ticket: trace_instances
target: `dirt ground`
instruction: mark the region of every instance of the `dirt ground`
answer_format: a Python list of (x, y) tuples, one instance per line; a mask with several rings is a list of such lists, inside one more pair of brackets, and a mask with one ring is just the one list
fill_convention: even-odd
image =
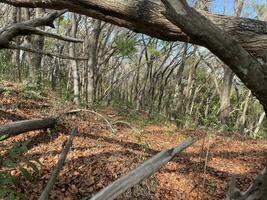
[[(163, 150), (174, 147), (190, 136), (199, 139), (196, 143), (181, 154), (177, 156), (169, 163), (152, 177), (144, 181), (121, 196), (117, 199), (168, 199), (172, 200), (187, 199), (193, 200), (198, 199), (222, 199), (227, 191), (229, 181), (232, 176), (236, 177), (236, 186), (242, 190), (246, 190), (253, 180), (266, 164), (267, 146), (266, 140), (244, 138), (236, 134), (230, 137), (216, 132), (203, 130), (193, 131), (177, 130), (173, 128), (171, 132), (166, 130), (166, 125), (150, 124), (141, 129), (134, 128), (135, 124), (128, 125), (119, 123), (113, 126), (117, 133), (112, 133), (104, 121), (96, 115), (88, 113), (79, 113), (77, 114), (63, 114), (59, 116), (59, 123), (57, 129), (53, 130), (34, 131), (5, 140), (1, 144), (12, 145), (15, 141), (31, 140), (27, 156), (37, 158), (42, 165), (38, 164), (39, 173), (34, 172), (32, 181), (21, 178), (20, 185), (17, 190), (26, 194), (29, 199), (37, 199), (45, 185), (59, 157), (64, 142), (68, 137), (72, 128), (78, 125), (79, 135), (75, 137), (72, 148), (68, 155), (66, 162), (51, 193), (50, 199), (61, 199), (70, 200), (92, 195), (118, 178), (137, 166), (148, 158)], [(14, 91), (8, 94), (0, 94), (0, 125), (14, 121), (55, 115), (72, 109), (72, 104), (63, 102), (57, 103), (51, 98), (36, 101), (19, 98), (18, 92)], [(97, 111), (112, 121), (125, 120), (113, 108), (105, 108)], [(13, 174), (19, 174), (19, 170), (14, 170)]]

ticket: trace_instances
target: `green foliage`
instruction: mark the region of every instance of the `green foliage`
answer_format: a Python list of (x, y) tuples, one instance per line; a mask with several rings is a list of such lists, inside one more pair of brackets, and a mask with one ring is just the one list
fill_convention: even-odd
[(18, 142), (14, 143), (12, 147), (10, 149), (8, 146), (0, 144), (0, 148), (4, 151), (4, 154), (0, 156), (0, 167), (1, 165), (0, 172), (0, 199), (11, 199), (11, 200), (19, 198), (22, 199), (27, 199), (24, 195), (20, 193), (15, 190), (15, 187), (19, 185), (19, 181), (18, 176), (12, 175), (9, 173), (13, 170), (19, 169), (21, 176), (27, 179), (27, 180), (31, 180), (32, 176), (28, 168), (31, 168), (33, 171), (38, 172), (38, 169), (35, 163), (31, 160), (26, 157), (25, 154), (28, 150), (27, 146), (29, 142), (29, 141), (25, 142)]
[(116, 46), (117, 52), (120, 55), (126, 57), (131, 57), (135, 54), (137, 50), (136, 47), (137, 43), (135, 39), (131, 38), (127, 38), (126, 36), (119, 35), (121, 36), (117, 36), (114, 41)]
[(253, 9), (256, 13), (258, 18), (262, 16), (264, 13), (266, 9), (266, 5), (265, 3), (257, 2), (257, 3), (253, 1), (250, 2), (250, 3)]
[(155, 44), (150, 44), (152, 45), (149, 45), (147, 49), (150, 55), (154, 57), (159, 57), (161, 53), (159, 49), (158, 51), (157, 48)]
[(12, 67), (10, 62), (9, 57), (10, 56), (8, 51), (6, 50), (0, 50), (0, 80), (7, 79), (5, 78), (10, 78), (11, 80), (11, 77), (10, 77), (12, 73), (11, 74)]
[(36, 86), (27, 82), (25, 82), (22, 86), (20, 90), (20, 94), (19, 92), (20, 97), (24, 98), (25, 99), (42, 100), (45, 95), (42, 91), (42, 90), (37, 88), (40, 88)]

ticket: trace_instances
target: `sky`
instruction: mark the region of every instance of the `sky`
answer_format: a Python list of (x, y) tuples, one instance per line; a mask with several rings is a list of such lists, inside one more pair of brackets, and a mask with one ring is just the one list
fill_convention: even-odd
[[(213, 0), (213, 1), (210, 8), (213, 13), (219, 14), (223, 14), (225, 8), (225, 14), (228, 15), (233, 15), (234, 11), (233, 10), (234, 0)], [(267, 5), (267, 0), (245, 0), (245, 5), (243, 9), (242, 16), (244, 17), (255, 18), (256, 16), (256, 14), (254, 10), (252, 5), (255, 4), (262, 4)]]

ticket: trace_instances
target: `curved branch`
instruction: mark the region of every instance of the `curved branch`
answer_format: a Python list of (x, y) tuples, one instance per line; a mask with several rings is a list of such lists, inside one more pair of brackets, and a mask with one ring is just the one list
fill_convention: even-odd
[(39, 18), (34, 19), (8, 26), (0, 30), (0, 49), (3, 48), (9, 48), (10, 43), (14, 37), (22, 35), (29, 35), (33, 34), (50, 37), (70, 42), (80, 43), (84, 41), (77, 39), (59, 35), (54, 33), (50, 33), (36, 28), (37, 27), (44, 26), (48, 26), (54, 28), (54, 24), (53, 23), (55, 19), (64, 14), (67, 10), (62, 10), (64, 11), (55, 11), (46, 16)]

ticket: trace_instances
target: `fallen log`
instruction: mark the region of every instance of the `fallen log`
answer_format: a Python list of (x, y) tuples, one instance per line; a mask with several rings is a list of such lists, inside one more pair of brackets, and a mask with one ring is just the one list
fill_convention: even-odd
[(146, 161), (141, 165), (124, 176), (115, 181), (95, 195), (91, 198), (87, 197), (82, 200), (112, 200), (114, 199), (124, 192), (129, 188), (137, 184), (144, 179), (150, 176), (156, 172), (165, 165), (178, 154), (193, 144), (196, 140), (191, 138), (189, 138), (174, 148), (162, 151)]
[(56, 119), (54, 118), (44, 118), (42, 119), (38, 119), (26, 120), (18, 121), (7, 124), (0, 126), (0, 138), (2, 139), (6, 139), (6, 138), (15, 136), (29, 131), (32, 131), (40, 129), (50, 128), (54, 128), (56, 124)]

